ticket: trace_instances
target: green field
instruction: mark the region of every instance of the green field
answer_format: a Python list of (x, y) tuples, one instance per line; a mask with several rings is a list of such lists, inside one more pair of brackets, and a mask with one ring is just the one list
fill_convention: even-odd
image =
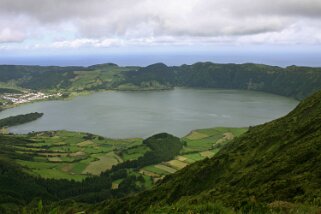
[(189, 164), (183, 161), (180, 161), (175, 159), (175, 160), (168, 161), (167, 164), (169, 166), (175, 169), (179, 170), (187, 166)]
[(123, 151), (119, 152), (120, 157), (125, 161), (130, 160), (135, 160), (142, 156), (143, 156), (144, 153), (150, 150), (147, 146), (143, 145), (137, 145), (139, 146), (134, 146)]
[(225, 143), (242, 134), (248, 129), (244, 128), (224, 128), (220, 127), (222, 128), (201, 129), (192, 131), (186, 136), (182, 139), (186, 142), (186, 147), (184, 148), (183, 153), (188, 153), (196, 151), (205, 151), (213, 149), (221, 146)]
[[(150, 148), (142, 143), (142, 139), (137, 138), (127, 139), (110, 139), (86, 133), (63, 131), (49, 131), (45, 132), (33, 133), (26, 135), (21, 135), (21, 137), (30, 139), (30, 143), (15, 145), (16, 154), (27, 155), (32, 155), (32, 159), (25, 160), (17, 158), (15, 161), (31, 174), (47, 178), (82, 180), (88, 176), (97, 175), (112, 168), (112, 166), (123, 162), (136, 160), (144, 155)], [(202, 129), (193, 131), (181, 139), (185, 142), (183, 148), (178, 156), (171, 160), (137, 169), (136, 172), (145, 177), (149, 177), (148, 181), (156, 181), (168, 174), (174, 173), (190, 164), (203, 159), (213, 157), (220, 149), (225, 144), (246, 131), (244, 128), (213, 128), (211, 129)], [(116, 188), (116, 182), (113, 187)]]
[(164, 175), (170, 174), (169, 172), (164, 170), (160, 168), (158, 168), (153, 165), (145, 167), (144, 166), (143, 170), (157, 174), (154, 176), (156, 177), (160, 177)]
[(206, 158), (210, 158), (214, 156), (224, 145), (242, 134), (248, 130), (245, 128), (226, 128), (220, 127), (216, 128), (203, 129), (195, 130), (191, 132), (186, 136), (181, 139), (186, 142), (186, 144), (181, 151), (181, 155), (177, 156), (172, 160), (159, 164), (151, 165), (143, 168), (141, 172), (143, 174), (148, 174), (152, 177), (156, 178), (160, 178), (165, 175), (173, 173), (183, 168), (188, 165)]
[(100, 160), (98, 160), (91, 162), (88, 165), (82, 173), (84, 174), (99, 175), (100, 173), (105, 171), (111, 169), (112, 166), (122, 162), (122, 159), (113, 152), (109, 152), (109, 153), (102, 155), (91, 155), (96, 158)]
[[(51, 194), (62, 194), (58, 197), (71, 198), (79, 202), (85, 202), (100, 201), (132, 194), (149, 189), (153, 189), (155, 183), (161, 184), (166, 176), (175, 173), (193, 163), (214, 156), (224, 145), (245, 130), (238, 131), (234, 129), (215, 128), (195, 131), (181, 139), (166, 133), (157, 134), (143, 140), (138, 138), (124, 139), (110, 139), (87, 133), (64, 131), (52, 131), (38, 132), (22, 135), (0, 134), (0, 163), (5, 170), (8, 163), (13, 164), (16, 171), (10, 172), (16, 175), (24, 174), (28, 179), (23, 179), (19, 184), (23, 186), (27, 183), (34, 184), (37, 191), (47, 191)], [(5, 179), (0, 188), (5, 188), (8, 184), (12, 184), (11, 179)], [(10, 189), (20, 192), (22, 188), (16, 185)], [(23, 197), (27, 198), (35, 196), (23, 195)]]
[[(142, 143), (142, 139), (126, 139), (122, 140), (108, 139), (98, 136), (86, 133), (62, 131), (52, 131), (48, 132), (42, 132), (30, 134), (27, 137), (34, 142), (21, 145), (15, 146), (16, 152), (22, 154), (33, 154), (33, 160), (16, 160), (17, 163), (25, 167), (26, 170), (32, 174), (47, 178), (69, 179), (80, 180), (92, 175), (99, 175), (100, 173), (109, 169), (114, 165), (123, 162), (123, 159), (117, 155), (114, 151), (125, 150)], [(140, 156), (133, 152), (132, 156)], [(21, 136), (26, 138), (26, 135)]]

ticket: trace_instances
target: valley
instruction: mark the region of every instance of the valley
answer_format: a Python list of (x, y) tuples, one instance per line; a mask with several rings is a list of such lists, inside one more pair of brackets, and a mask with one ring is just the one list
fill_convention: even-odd
[(243, 0), (137, 0), (74, 1), (52, 0), (0, 0), (0, 214), (321, 214), (321, 4), (321, 0), (259, 0), (255, 1)]
[(318, 147), (320, 116), (319, 107), (320, 93), (311, 94), (320, 89), (320, 69), (292, 66), (285, 68), (254, 64), (229, 64), (197, 63), (192, 65), (168, 66), (160, 63), (144, 67), (122, 67), (110, 63), (85, 67), (0, 66), (1, 123), (0, 146), (0, 212), (18, 213), (28, 211), (27, 213), (178, 213), (194, 212), (201, 213), (305, 213), (317, 212), (320, 206), (318, 188)]

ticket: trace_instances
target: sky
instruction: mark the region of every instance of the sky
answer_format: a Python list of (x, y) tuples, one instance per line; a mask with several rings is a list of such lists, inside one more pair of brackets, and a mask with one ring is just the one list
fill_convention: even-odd
[(283, 66), (294, 64), (321, 66), (321, 0), (0, 0), (0, 63), (77, 64), (88, 64), (108, 60), (113, 60), (122, 64), (134, 63), (135, 65), (146, 64), (162, 60), (170, 64), (188, 63), (196, 61), (243, 62), (252, 61), (262, 63), (272, 63)]

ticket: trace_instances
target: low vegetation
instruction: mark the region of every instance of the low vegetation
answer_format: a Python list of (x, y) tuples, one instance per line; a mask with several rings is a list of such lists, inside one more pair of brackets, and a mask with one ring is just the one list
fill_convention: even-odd
[(127, 139), (121, 140), (107, 139), (103, 137), (85, 133), (62, 131), (49, 131), (47, 132), (31, 133), (27, 135), (23, 135), (19, 136), (33, 142), (14, 146), (16, 152), (22, 154), (31, 155), (33, 159), (27, 160), (15, 160), (20, 165), (26, 167), (31, 174), (48, 178), (54, 178), (80, 180), (92, 175), (99, 175), (100, 173), (109, 169), (114, 165), (123, 162), (122, 158), (115, 154), (114, 151), (128, 149), (142, 144), (142, 139)]
[[(110, 139), (86, 133), (62, 131), (48, 131), (46, 132), (31, 133), (27, 135), (0, 135), (1, 144), (0, 153), (4, 164), (11, 163), (3, 171), (9, 170), (12, 175), (0, 174), (0, 178), (5, 186), (11, 190), (11, 195), (15, 197), (14, 201), (8, 199), (6, 191), (1, 192), (4, 201), (0, 203), (3, 209), (29, 204), (38, 193), (45, 204), (56, 204), (57, 199), (72, 199), (78, 203), (83, 202), (91, 203), (101, 201), (111, 197), (121, 197), (139, 191), (151, 188), (153, 184), (164, 178), (164, 176), (175, 172), (194, 162), (187, 156), (198, 155), (200, 160), (207, 157), (201, 155), (209, 147), (208, 153), (215, 154), (210, 147), (204, 146), (201, 151), (193, 148), (193, 152), (185, 154), (185, 150), (189, 150), (185, 140), (168, 134), (158, 134), (144, 140), (140, 139), (128, 139), (120, 140)], [(28, 186), (33, 183), (35, 190), (31, 197), (23, 195), (10, 184), (8, 178), (17, 173), (23, 173), (26, 181), (22, 181), (17, 177), (15, 182)], [(224, 132), (238, 129), (218, 128), (203, 130), (208, 134), (204, 138), (219, 135), (215, 139), (219, 140), (224, 138)], [(239, 134), (246, 130), (241, 128)], [(43, 197), (38, 191), (43, 191)], [(198, 142), (203, 145), (203, 140)], [(212, 144), (217, 143), (213, 140)]]
[(43, 113), (34, 112), (36, 113), (32, 113), (21, 115), (13, 116), (2, 119), (0, 119), (0, 128), (14, 126), (30, 122), (38, 119), (43, 116)]

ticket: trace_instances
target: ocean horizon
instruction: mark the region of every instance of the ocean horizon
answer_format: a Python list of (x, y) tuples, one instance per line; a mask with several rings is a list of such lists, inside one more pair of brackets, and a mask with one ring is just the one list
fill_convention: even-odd
[(112, 54), (111, 53), (105, 54), (61, 54), (49, 55), (51, 54), (33, 55), (0, 55), (0, 65), (29, 65), (52, 66), (88, 66), (103, 63), (114, 63), (120, 66), (145, 66), (160, 62), (164, 63), (169, 66), (178, 66), (184, 64), (192, 64), (198, 62), (203, 62), (208, 61), (216, 63), (252, 63), (265, 64), (283, 67), (294, 65), (300, 66), (321, 67), (321, 53), (317, 52), (303, 55), (292, 53), (224, 53), (163, 53), (159, 54), (155, 53), (142, 53), (136, 54), (132, 53), (126, 54), (118, 54), (120, 53)]

